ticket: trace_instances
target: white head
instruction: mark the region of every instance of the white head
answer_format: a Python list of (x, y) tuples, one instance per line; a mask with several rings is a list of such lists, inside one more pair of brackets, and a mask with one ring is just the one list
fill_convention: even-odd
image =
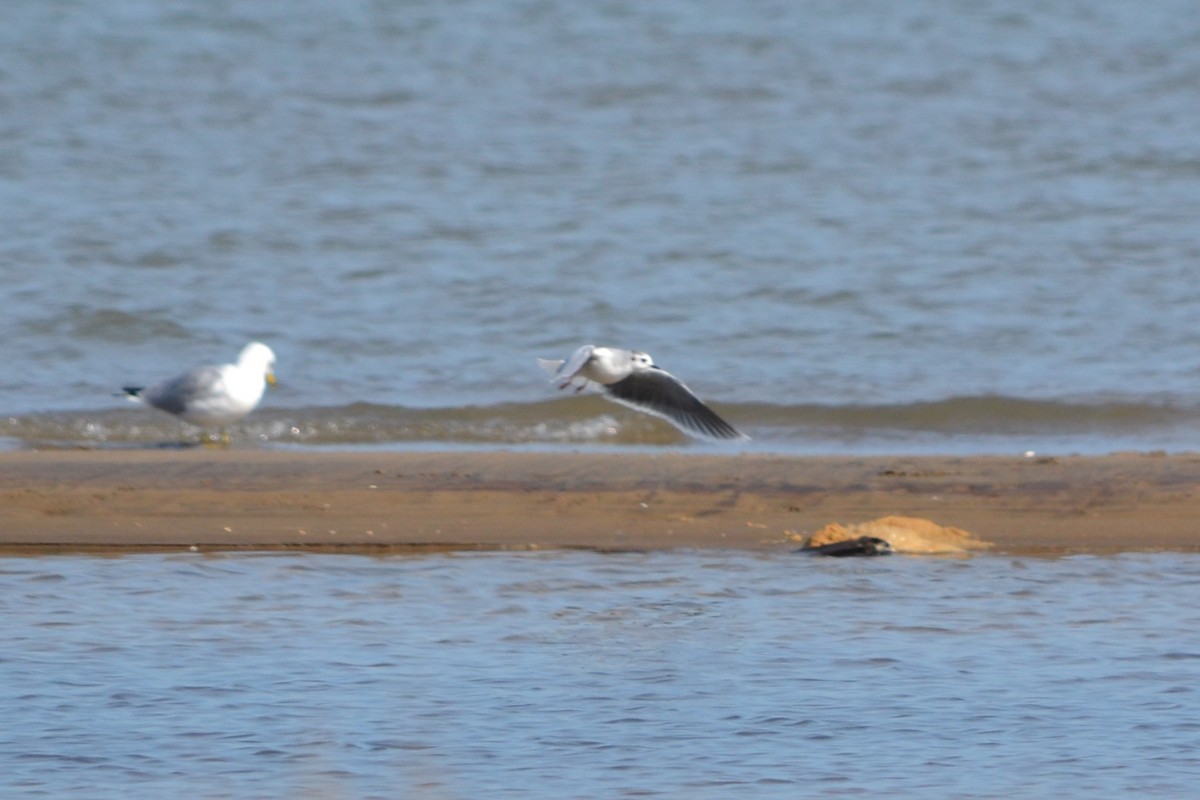
[(276, 358), (272, 350), (266, 345), (259, 342), (251, 342), (242, 349), (238, 359), (238, 365), (239, 369), (262, 375), (268, 384), (274, 385), (276, 381), (274, 373)]
[(632, 351), (630, 355), (632, 365), (636, 368), (646, 369), (655, 367), (652, 357), (648, 353), (637, 351)]

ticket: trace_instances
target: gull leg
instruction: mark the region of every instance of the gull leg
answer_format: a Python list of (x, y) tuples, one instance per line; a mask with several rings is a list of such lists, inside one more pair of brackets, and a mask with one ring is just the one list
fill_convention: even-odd
[(206, 432), (202, 433), (201, 438), (201, 444), (205, 447), (228, 447), (230, 443), (230, 436), (225, 428), (219, 428), (216, 433)]

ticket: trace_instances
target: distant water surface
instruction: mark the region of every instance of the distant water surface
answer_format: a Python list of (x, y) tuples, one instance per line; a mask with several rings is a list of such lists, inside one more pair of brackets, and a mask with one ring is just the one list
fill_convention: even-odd
[(0, 610), (5, 632), (0, 668), (0, 791), (5, 797), (189, 798), (756, 797), (858, 796), (930, 798), (1191, 797), (1200, 776), (1200, 557), (1183, 553), (1118, 557), (824, 560), (796, 555), (713, 551), (610, 555), (575, 552), (379, 558), (311, 555), (168, 556), (0, 558)]
[(245, 339), (262, 338), (279, 352), (282, 387), (266, 401), (272, 415), (243, 429), (244, 437), (299, 445), (418, 446), (424, 441), (673, 446), (686, 440), (610, 406), (554, 402), (533, 358), (561, 357), (587, 341), (646, 349), (770, 449), (977, 450), (1200, 448), (1200, 225), (1200, 17), (1190, 2), (1041, 4), (716, 2), (344, 2), (166, 3), (147, 0), (20, 0), (6, 5), (0, 40), (0, 436), (10, 448), (51, 442), (148, 445), (179, 434), (171, 421), (123, 407), (110, 393), (208, 361), (232, 358)]

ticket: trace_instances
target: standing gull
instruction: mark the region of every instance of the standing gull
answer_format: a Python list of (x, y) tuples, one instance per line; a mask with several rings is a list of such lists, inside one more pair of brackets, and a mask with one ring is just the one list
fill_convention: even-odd
[(599, 390), (609, 399), (640, 411), (661, 417), (686, 433), (705, 438), (723, 440), (749, 439), (703, 403), (677, 378), (655, 365), (650, 355), (643, 352), (590, 345), (585, 345), (574, 352), (567, 361), (538, 359), (539, 365), (554, 376), (552, 381), (559, 389), (574, 388), (577, 394), (585, 389)]
[(249, 414), (260, 402), (267, 384), (275, 385), (275, 354), (267, 345), (252, 341), (242, 349), (236, 364), (211, 365), (198, 367), (175, 377), (147, 387), (124, 387), (124, 391), (133, 399), (176, 416), (196, 426), (221, 428), (221, 441), (229, 440), (223, 428)]

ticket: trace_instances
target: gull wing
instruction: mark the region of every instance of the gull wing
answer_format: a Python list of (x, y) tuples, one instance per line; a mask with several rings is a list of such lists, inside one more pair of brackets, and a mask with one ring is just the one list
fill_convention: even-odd
[(702, 402), (680, 381), (669, 373), (658, 368), (637, 370), (629, 377), (605, 387), (607, 398), (643, 412), (652, 414), (667, 420), (685, 432), (705, 438), (721, 440), (744, 440), (748, 438), (723, 419)]
[(194, 369), (181, 375), (145, 389), (137, 396), (149, 405), (172, 414), (184, 414), (196, 403), (222, 391), (224, 386), (224, 377), (222, 369), (216, 366), (207, 366)]
[(557, 373), (567, 379), (573, 378), (583, 369), (593, 356), (594, 345), (584, 345), (577, 349), (561, 366)]
[(566, 362), (562, 359), (547, 359), (537, 358), (536, 360), (539, 367), (541, 368), (551, 375), (557, 375), (560, 369)]
[(553, 381), (560, 390), (581, 381), (577, 386), (577, 391), (581, 391), (586, 388), (595, 389), (600, 385), (578, 374), (593, 357), (594, 345), (586, 345), (579, 348), (566, 360), (537, 359), (538, 365), (553, 376)]

